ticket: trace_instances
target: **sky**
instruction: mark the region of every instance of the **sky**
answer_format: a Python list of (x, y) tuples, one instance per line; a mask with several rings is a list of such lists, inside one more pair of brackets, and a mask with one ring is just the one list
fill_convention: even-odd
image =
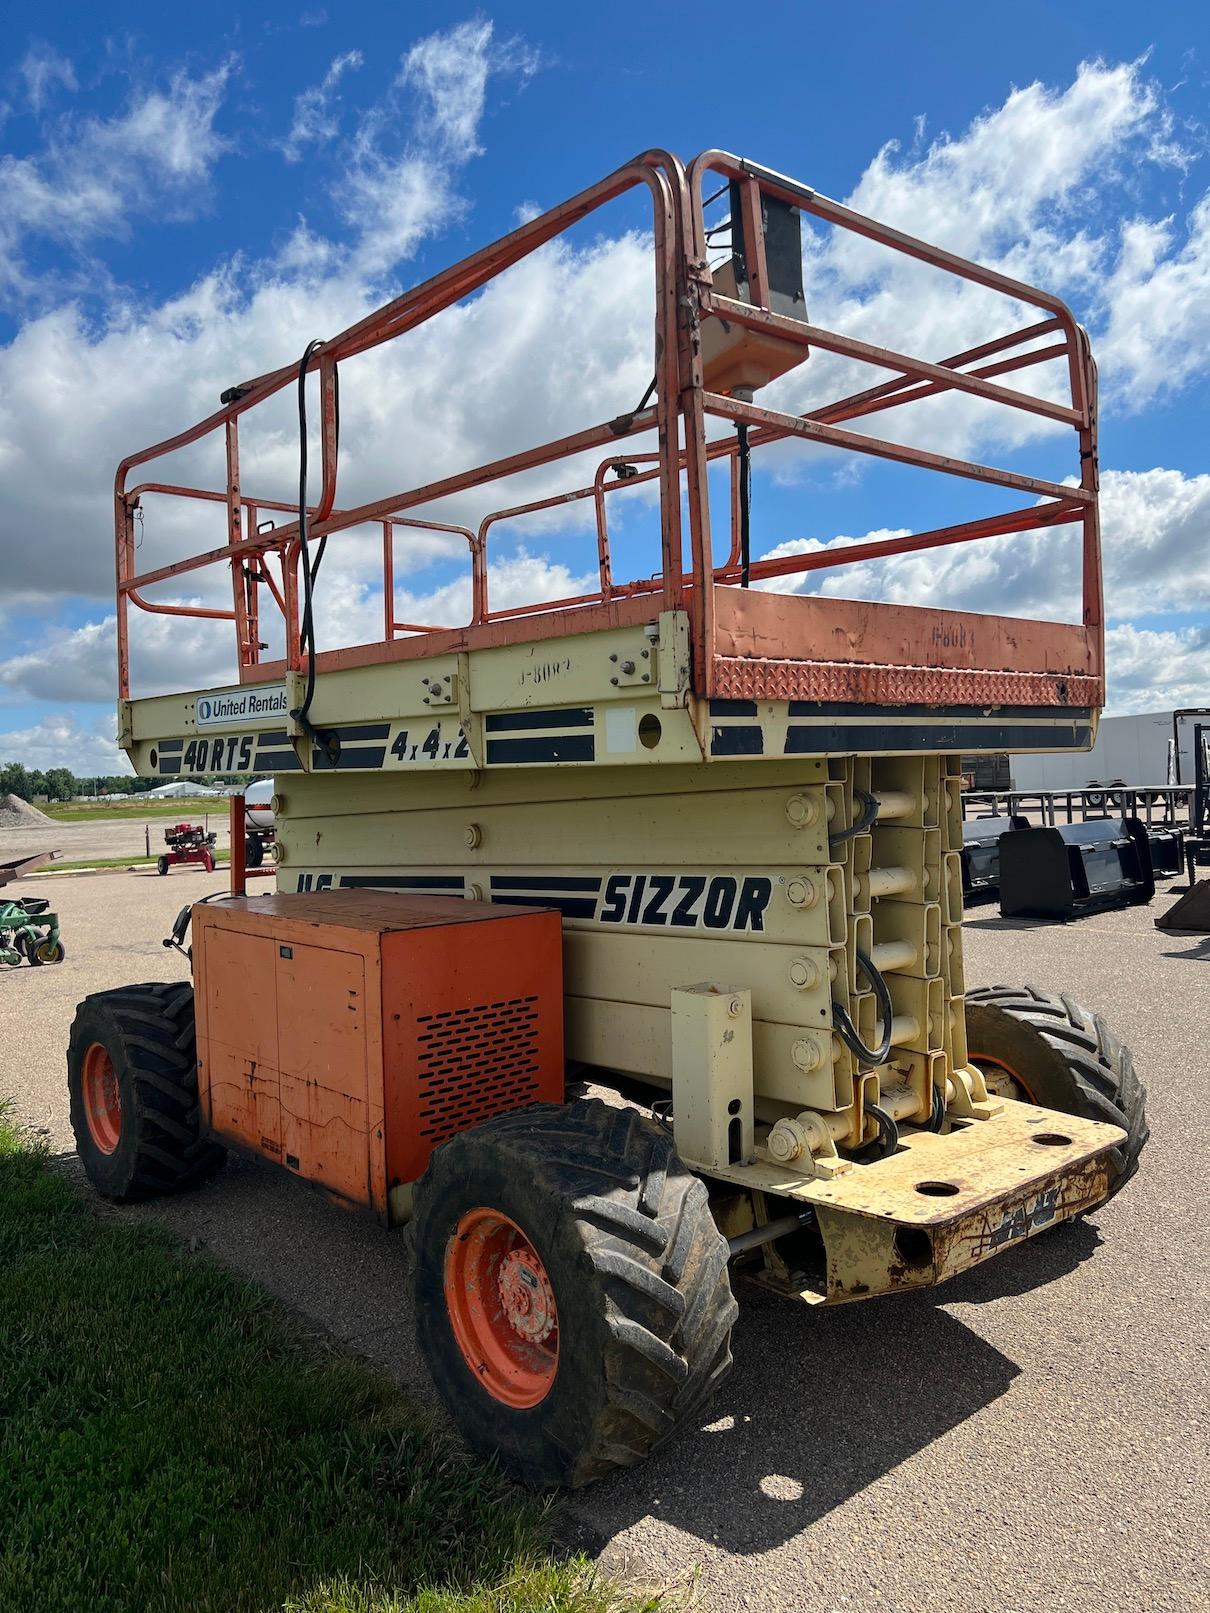
[[(1210, 11), (1192, 4), (937, 4), (763, 5), (757, 24), (718, 4), (647, 6), (301, 4), (90, 7), (19, 2), (8, 11), (0, 131), (0, 758), (91, 773), (125, 770), (114, 740), (112, 473), (120, 457), (210, 413), (224, 387), (291, 360), (418, 281), (656, 145), (683, 156), (720, 146), (780, 170), (861, 211), (1065, 296), (1089, 331), (1099, 368), (1109, 714), (1210, 703)], [(342, 367), (341, 501), (379, 497), (633, 409), (652, 375), (650, 213), (636, 194), (610, 206), (418, 332)], [(1005, 505), (977, 486), (811, 445), (781, 445), (755, 457), (753, 553), (793, 553), (970, 518)], [(804, 231), (804, 285), (815, 322), (934, 360), (1028, 320), (1017, 307), (821, 228)], [(1079, 619), (1075, 540), (1059, 529), (811, 573), (782, 586), (1028, 616)], [(1076, 471), (1073, 435), (1038, 418), (949, 397), (862, 423), (886, 436), (1061, 481)], [(492, 529), (493, 605), (578, 593), (591, 585), (596, 543), (582, 504)], [(138, 613), (131, 629), (136, 694), (234, 681), (229, 628)], [(334, 538), (316, 603), (319, 648), (369, 641), (382, 632), (381, 550), (372, 532)], [(396, 553), (396, 619), (442, 625), (465, 621), (469, 594), (462, 541), (410, 533)], [(242, 436), (243, 486), (286, 501), (297, 495), (298, 425), (285, 394)], [(223, 542), (220, 512), (148, 497), (137, 537), (146, 568)], [(657, 511), (645, 487), (609, 501), (615, 575), (648, 576), (658, 565)], [(793, 410), (884, 377), (816, 353), (757, 398)], [(538, 472), (449, 501), (427, 513), (475, 526), (488, 511), (579, 484), (585, 466)], [(165, 460), (157, 479), (222, 478), (210, 447)], [(230, 601), (217, 569), (156, 597), (213, 605)]]

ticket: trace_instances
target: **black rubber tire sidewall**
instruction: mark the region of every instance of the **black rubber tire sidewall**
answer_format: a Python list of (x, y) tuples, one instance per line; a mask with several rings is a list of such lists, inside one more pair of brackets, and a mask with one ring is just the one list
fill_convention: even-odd
[(997, 986), (977, 989), (966, 997), (964, 1005), (969, 1056), (976, 1063), (982, 1058), (1006, 1068), (1027, 1088), (1027, 1098), (1043, 1108), (1121, 1127), (1128, 1134), (1125, 1143), (1113, 1149), (1109, 1197), (1113, 1197), (1134, 1175), (1149, 1135), (1145, 1109), (1146, 1091), (1135, 1070), (1130, 1050), (1114, 1035), (1102, 1017), (1088, 1011), (1068, 997), (1045, 993), (1032, 986), (1018, 988)]
[(159, 876), (166, 876), (169, 871), (169, 864), (167, 858), (161, 855), (157, 860), (157, 872)]
[[(121, 1199), (129, 1195), (134, 1180), (138, 1151), (137, 1124), (137, 1099), (133, 1085), (133, 1076), (126, 1059), (121, 1030), (111, 1014), (95, 1000), (87, 1000), (79, 1006), (73, 1026), (68, 1056), (70, 1115), (79, 1154), (91, 1182), (104, 1196)], [(122, 1120), (117, 1148), (108, 1155), (96, 1145), (89, 1129), (79, 1074), (84, 1054), (92, 1043), (101, 1043), (109, 1054), (118, 1084), (122, 1109)]]
[[(67, 1074), (72, 1123), (80, 1156), (95, 1188), (107, 1197), (125, 1201), (146, 1199), (198, 1185), (222, 1165), (226, 1151), (206, 1136), (198, 1098), (192, 985), (180, 981), (137, 984), (86, 997), (77, 1007), (67, 1050)], [(117, 1148), (108, 1155), (96, 1146), (89, 1131), (82, 1092), (84, 1055), (91, 1044), (100, 1043), (109, 1053), (121, 1095), (122, 1115)]]
[(991, 1005), (968, 1001), (966, 1007), (967, 1038), (971, 1060), (977, 1062), (981, 1056), (1006, 1067), (1026, 1089), (1025, 1099), (1043, 1107), (1067, 1113), (1078, 1113), (1081, 1096), (1069, 1065), (1034, 1027)]
[[(460, 1405), (460, 1424), (469, 1444), (485, 1454), (499, 1454), (506, 1471), (526, 1484), (546, 1488), (569, 1483), (574, 1454), (584, 1445), (602, 1413), (606, 1396), (599, 1365), (609, 1344), (603, 1309), (594, 1308), (594, 1291), (577, 1273), (583, 1250), (561, 1194), (544, 1191), (510, 1151), (499, 1150), (480, 1158), (473, 1182), (438, 1167), (418, 1208), (415, 1226), (416, 1267), (414, 1280), (417, 1326), (424, 1355), (442, 1398)], [(558, 1309), (559, 1359), (554, 1383), (545, 1399), (531, 1409), (519, 1410), (501, 1404), (484, 1389), (455, 1341), (443, 1292), (445, 1250), (462, 1215), (483, 1205), (507, 1214), (525, 1232), (546, 1268)], [(561, 1446), (569, 1453), (565, 1463), (553, 1447)]]

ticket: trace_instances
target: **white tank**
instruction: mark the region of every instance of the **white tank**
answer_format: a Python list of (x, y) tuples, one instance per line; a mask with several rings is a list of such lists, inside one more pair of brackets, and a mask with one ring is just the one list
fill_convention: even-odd
[(274, 783), (271, 779), (256, 782), (248, 786), (244, 793), (247, 823), (250, 828), (265, 830), (274, 828), (274, 817), (271, 807), (271, 803), (275, 790)]

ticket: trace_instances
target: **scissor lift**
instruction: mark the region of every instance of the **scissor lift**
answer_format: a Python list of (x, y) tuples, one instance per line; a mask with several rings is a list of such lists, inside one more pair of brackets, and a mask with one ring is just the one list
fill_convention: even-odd
[[(1129, 1052), (1070, 1000), (1002, 986), (967, 996), (962, 957), (960, 753), (1088, 748), (1104, 694), (1094, 368), (1085, 335), (1059, 299), (881, 225), (759, 165), (713, 150), (689, 164), (649, 150), (604, 180), (411, 290), (291, 365), (231, 388), (209, 419), (122, 462), (116, 480), (120, 740), (141, 776), (238, 770), (275, 775), (278, 895), (213, 903), (194, 924), (198, 1050), (187, 986), (132, 987), (82, 1004), (70, 1054), (77, 1133), (94, 1181), (116, 1198), (199, 1180), (230, 1146), (253, 1150), (414, 1232), (419, 1329), (436, 1381), (468, 1436), (530, 1481), (574, 1484), (635, 1460), (696, 1413), (729, 1365), (732, 1269), (815, 1304), (931, 1285), (1104, 1200), (1132, 1174), (1147, 1131)], [(652, 387), (631, 412), (419, 486), (341, 505), (338, 386), (341, 365), (434, 319), (630, 190), (649, 196), (655, 301)], [(924, 532), (762, 559), (750, 554), (751, 457), (790, 439), (1006, 490), (1016, 507)], [(1082, 540), (1083, 620), (1069, 625), (794, 592), (827, 567), (1066, 527)], [(810, 323), (800, 230), (804, 220), (916, 260), (1027, 322), (931, 362)], [(956, 394), (1068, 434), (1072, 480), (1054, 480), (868, 435), (857, 422)], [(595, 523), (598, 586), (575, 598), (495, 605), (489, 543), (508, 520), (582, 503)], [(240, 426), (272, 397), (316, 372), (320, 404), (319, 496), (293, 506), (245, 491), (239, 472)], [(131, 698), (131, 608), (232, 622), (239, 677), (230, 687)], [(382, 536), (383, 630), (377, 642), (318, 649), (324, 547), (370, 525)], [(470, 619), (449, 627), (396, 620), (396, 540), (419, 530), (467, 542)], [(755, 402), (757, 392), (815, 352), (873, 367), (874, 383), (799, 416)], [(135, 516), (164, 500), (215, 508), (215, 546), (150, 567), (134, 542)], [(158, 1001), (173, 1058), (179, 1149), (145, 1103), (131, 1015)], [(649, 483), (660, 547), (650, 576), (615, 578), (608, 515), (618, 492)], [(455, 525), (434, 504), (564, 460), (572, 485)], [(226, 447), (226, 485), (207, 488), (147, 480), (157, 460), (213, 437)], [(556, 912), (563, 946), (529, 979), (497, 920)], [(440, 1007), (394, 962), (427, 930), (443, 963)], [(231, 606), (171, 601), (162, 591), (215, 566), (230, 573)], [(567, 1078), (614, 1094), (609, 1102), (564, 1092)], [(283, 653), (262, 657), (271, 616)]]

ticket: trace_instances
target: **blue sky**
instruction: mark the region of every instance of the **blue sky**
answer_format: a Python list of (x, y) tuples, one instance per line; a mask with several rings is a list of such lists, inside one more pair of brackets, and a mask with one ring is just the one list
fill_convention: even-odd
[[(224, 385), (288, 360), (404, 287), (656, 144), (689, 156), (709, 145), (739, 151), (893, 223), (1063, 293), (1090, 329), (1100, 364), (1111, 711), (1210, 702), (1210, 483), (1206, 455), (1210, 368), (1210, 29), (1204, 7), (1022, 3), (1001, 14), (965, 5), (768, 6), (738, 27), (731, 7), (442, 6), (81, 7), (46, 4), (9, 10), (7, 79), (0, 86), (0, 492), (0, 759), (114, 770), (111, 473), (120, 455), (209, 411)], [(345, 382), (349, 489), (368, 498), (614, 414), (638, 397), (650, 375), (648, 263), (642, 209), (622, 204), (408, 348)], [(758, 459), (753, 518), (757, 553), (926, 527), (989, 507), (969, 485), (807, 450)], [(822, 235), (807, 241), (806, 291), (813, 318), (934, 359), (1009, 326), (921, 277), (871, 263)], [(1072, 589), (1071, 552), (1051, 533), (834, 572), (824, 586), (838, 592), (1062, 617)], [(948, 404), (919, 420), (882, 417), (885, 433), (1060, 478), (1075, 468), (1065, 435), (1008, 436), (985, 416)], [(498, 529), (499, 600), (573, 591), (590, 566), (591, 536), (573, 517)], [(136, 620), (136, 672), (144, 691), (224, 681), (226, 639), (161, 617)], [(351, 538), (332, 566), (321, 611), (320, 644), (370, 638), (381, 613), (370, 543)], [(465, 604), (460, 557), (423, 544), (399, 571), (399, 615), (456, 621)], [(244, 479), (287, 498), (297, 451), (287, 408), (247, 443)], [(652, 506), (619, 498), (615, 570), (644, 574), (654, 568)], [(221, 541), (217, 532), (188, 530), (162, 506), (148, 509), (142, 540), (148, 564)], [(801, 409), (832, 374), (817, 355), (768, 398)], [(439, 513), (475, 522), (491, 507), (558, 486), (547, 475)], [(199, 579), (193, 598), (221, 597), (221, 579)]]

